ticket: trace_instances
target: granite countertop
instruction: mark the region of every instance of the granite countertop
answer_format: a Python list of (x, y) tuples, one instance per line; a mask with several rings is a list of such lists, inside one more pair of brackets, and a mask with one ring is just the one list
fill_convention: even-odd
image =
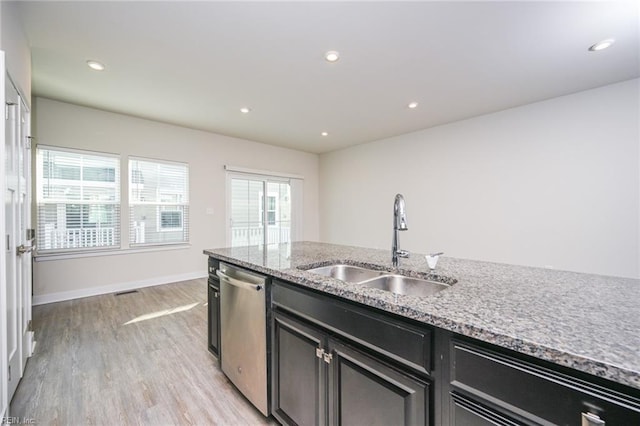
[[(392, 269), (390, 251), (311, 242), (299, 242), (272, 246), (265, 250), (264, 246), (211, 249), (203, 251), (209, 256), (292, 282), (467, 336), (640, 389), (640, 280), (451, 258), (441, 256), (434, 274), (430, 274), (423, 255), (414, 254), (408, 259), (401, 259), (399, 269)], [(457, 280), (451, 287), (429, 297), (403, 296), (346, 282), (297, 269), (333, 264), (344, 263), (363, 266), (377, 266), (406, 275), (430, 278), (442, 281)]]

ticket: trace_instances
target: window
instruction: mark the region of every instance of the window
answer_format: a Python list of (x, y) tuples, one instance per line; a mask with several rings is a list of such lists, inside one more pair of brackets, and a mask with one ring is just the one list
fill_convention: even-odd
[(118, 248), (120, 244), (120, 161), (118, 156), (40, 146), (37, 151), (36, 190), (38, 235), (38, 252), (100, 249), (105, 248)]
[(188, 215), (189, 207), (189, 172), (187, 164), (134, 158), (129, 158), (129, 167), (130, 246), (184, 243), (189, 241)]

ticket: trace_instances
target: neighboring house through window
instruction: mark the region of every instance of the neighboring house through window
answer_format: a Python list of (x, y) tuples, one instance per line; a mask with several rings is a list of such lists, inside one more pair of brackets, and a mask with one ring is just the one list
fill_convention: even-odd
[(277, 205), (277, 195), (268, 194), (266, 199), (267, 201), (267, 225), (276, 225)]
[[(267, 209), (265, 218), (267, 226), (271, 226), (276, 225), (278, 214), (278, 192), (268, 192), (266, 199)], [(264, 195), (262, 192), (259, 195), (259, 217), (262, 218), (265, 213), (264, 210), (264, 204), (265, 200)], [(284, 213), (285, 217), (288, 213)]]

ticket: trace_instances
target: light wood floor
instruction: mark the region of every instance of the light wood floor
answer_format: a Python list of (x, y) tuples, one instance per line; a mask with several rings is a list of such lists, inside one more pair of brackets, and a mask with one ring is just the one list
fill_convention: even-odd
[(10, 416), (32, 419), (39, 425), (184, 425), (258, 425), (276, 423), (263, 417), (233, 386), (218, 368), (217, 360), (207, 351), (207, 305), (206, 280), (202, 279), (141, 289), (136, 293), (119, 295), (105, 295), (33, 307), (33, 320), (37, 344), (35, 354), (28, 362), (24, 375), (10, 406)]

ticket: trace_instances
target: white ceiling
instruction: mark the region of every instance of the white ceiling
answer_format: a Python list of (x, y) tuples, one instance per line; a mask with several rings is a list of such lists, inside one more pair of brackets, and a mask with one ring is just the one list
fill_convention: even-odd
[[(598, 2), (214, 2), (147, 2), (46, 1), (20, 3), (24, 27), (32, 49), (34, 95), (291, 148), (320, 153), (637, 77), (640, 73), (639, 1)], [(589, 45), (612, 36), (617, 42), (607, 51), (587, 52)], [(85, 62), (89, 59), (99, 60), (108, 66), (104, 72), (90, 71)], [(332, 65), (322, 58), (327, 50), (340, 50), (341, 59)], [(415, 110), (406, 106), (411, 100), (421, 103)], [(245, 105), (253, 110), (247, 115), (238, 110)]]

